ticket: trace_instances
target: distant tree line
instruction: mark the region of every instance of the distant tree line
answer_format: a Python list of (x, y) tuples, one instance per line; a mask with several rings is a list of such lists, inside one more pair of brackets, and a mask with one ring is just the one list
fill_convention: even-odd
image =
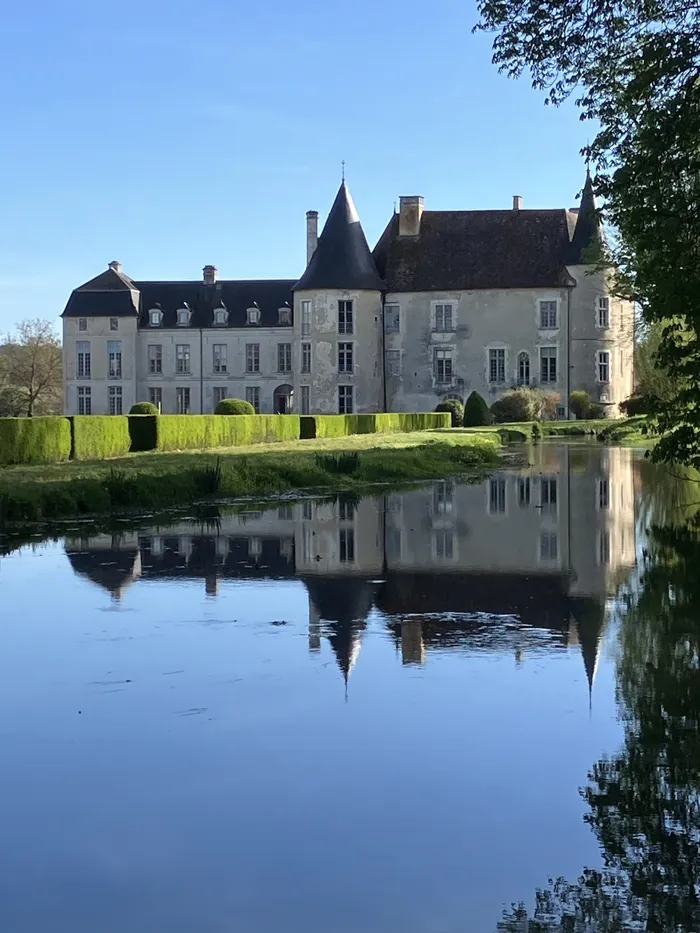
[(21, 322), (13, 333), (0, 340), (0, 417), (25, 417), (58, 414), (63, 412), (62, 359), (61, 343), (50, 322), (37, 319), (29, 319)]

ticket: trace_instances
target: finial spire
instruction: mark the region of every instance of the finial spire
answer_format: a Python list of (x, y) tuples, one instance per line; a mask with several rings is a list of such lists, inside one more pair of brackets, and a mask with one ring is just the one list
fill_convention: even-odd
[(341, 164), (342, 182), (345, 182), (345, 164), (346, 166), (345, 160), (341, 160)]

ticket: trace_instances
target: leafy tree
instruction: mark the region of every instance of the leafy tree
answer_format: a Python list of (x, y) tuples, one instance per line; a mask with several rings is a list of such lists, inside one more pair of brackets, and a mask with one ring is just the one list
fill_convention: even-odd
[(605, 200), (604, 216), (619, 233), (611, 255), (619, 271), (615, 284), (620, 294), (639, 302), (645, 322), (662, 327), (656, 360), (668, 371), (673, 393), (658, 409), (658, 425), (663, 433), (654, 456), (700, 464), (700, 113), (700, 20), (696, 5), (670, 0), (635, 3), (630, 0), (538, 0), (477, 0), (481, 18), (476, 28), (494, 32), (494, 62), (512, 77), (528, 71), (534, 87), (545, 92), (547, 103), (559, 104), (574, 93), (583, 119), (597, 121), (598, 131), (587, 151), (597, 167), (596, 188)]
[(19, 323), (15, 334), (6, 338), (0, 346), (0, 408), (11, 416), (25, 416), (57, 414), (63, 410), (62, 387), (62, 354), (60, 342), (50, 322), (32, 318)]
[(575, 415), (577, 419), (583, 419), (587, 418), (590, 407), (591, 401), (587, 392), (578, 390), (571, 393), (569, 397), (569, 410)]

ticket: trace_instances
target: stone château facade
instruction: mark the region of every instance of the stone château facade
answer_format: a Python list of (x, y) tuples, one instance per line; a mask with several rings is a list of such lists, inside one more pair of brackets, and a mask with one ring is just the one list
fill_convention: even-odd
[(105, 272), (73, 291), (63, 314), (65, 405), (67, 414), (125, 414), (136, 401), (152, 400), (165, 413), (211, 413), (222, 397), (246, 398), (261, 412), (335, 413), (432, 410), (442, 398), (479, 391), (490, 404), (508, 388), (526, 384), (560, 394), (562, 416), (572, 390), (585, 390), (613, 416), (633, 388), (633, 306), (612, 296), (606, 275), (593, 262), (603, 240), (589, 175), (578, 210), (525, 210), (517, 196), (510, 211), (427, 211), (421, 197), (404, 197), (372, 253), (344, 180), (319, 238), (317, 212), (307, 213), (307, 267), (299, 280), (218, 280), (215, 266), (205, 266), (201, 281), (133, 281), (113, 261)]

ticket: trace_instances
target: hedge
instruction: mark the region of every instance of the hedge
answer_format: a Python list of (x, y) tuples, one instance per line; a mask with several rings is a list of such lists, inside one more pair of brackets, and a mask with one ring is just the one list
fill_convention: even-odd
[(71, 458), (75, 460), (98, 460), (123, 456), (131, 451), (131, 441), (128, 416), (105, 416), (88, 415), (70, 417), (72, 436), (72, 447)]
[(163, 451), (243, 446), (269, 442), (279, 442), (300, 439), (300, 417), (293, 415), (241, 415), (234, 417), (219, 415), (163, 415), (155, 417), (155, 449)]
[(357, 434), (411, 432), (425, 430), (446, 429), (451, 426), (451, 415), (447, 412), (434, 412), (432, 413), (395, 413), (301, 416), (301, 437), (306, 439), (339, 437)]
[(0, 464), (7, 465), (59, 462), (69, 460), (71, 453), (71, 429), (69, 419), (62, 417), (51, 416), (28, 418), (0, 418)]

